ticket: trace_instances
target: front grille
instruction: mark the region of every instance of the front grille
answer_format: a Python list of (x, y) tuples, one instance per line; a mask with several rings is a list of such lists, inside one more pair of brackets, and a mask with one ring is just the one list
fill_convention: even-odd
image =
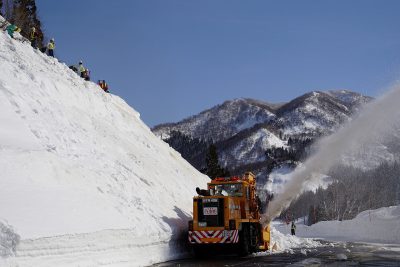
[(201, 198), (199, 199), (198, 200), (198, 218), (199, 226), (210, 227), (219, 227), (224, 226), (224, 199), (222, 198)]

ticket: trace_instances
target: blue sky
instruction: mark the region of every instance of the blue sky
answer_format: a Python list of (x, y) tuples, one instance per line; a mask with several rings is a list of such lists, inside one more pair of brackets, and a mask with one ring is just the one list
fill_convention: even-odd
[(141, 114), (141, 118), (150, 126), (165, 122), (177, 121), (230, 99), (242, 97), (253, 98), (270, 102), (283, 102), (313, 90), (348, 89), (372, 96), (377, 96), (398, 78), (400, 73), (400, 1), (392, 0), (379, 1), (359, 0), (314, 1), (220, 0), (120, 0), (116, 1), (94, 0), (37, 0), (39, 13), (47, 35), (56, 39), (56, 56), (68, 64), (74, 64), (81, 59), (92, 72), (92, 80), (107, 79), (112, 92), (122, 97)]

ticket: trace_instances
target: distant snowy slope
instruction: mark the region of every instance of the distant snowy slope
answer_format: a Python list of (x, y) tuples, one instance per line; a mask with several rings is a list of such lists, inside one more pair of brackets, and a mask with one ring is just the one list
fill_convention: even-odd
[(340, 90), (342, 91), (332, 91), (326, 92), (316, 91), (305, 94), (291, 101), (279, 109), (277, 113), (283, 126), (283, 132), (288, 135), (308, 135), (332, 133), (341, 124), (349, 119), (354, 111), (362, 104), (366, 103), (370, 98), (361, 95), (350, 91)]
[(279, 134), (272, 130), (265, 124), (259, 124), (250, 129), (243, 131), (239, 134), (225, 141), (220, 142), (218, 145), (222, 152), (220, 158), (221, 162), (224, 166), (235, 165), (248, 164), (265, 160), (265, 151), (272, 147), (287, 147), (287, 142), (279, 138)]
[(215, 142), (221, 141), (234, 135), (243, 130), (250, 128), (259, 123), (269, 122), (275, 118), (275, 114), (273, 114), (273, 107), (266, 103), (249, 99), (236, 99), (231, 101), (227, 101), (210, 109), (204, 111), (199, 114), (188, 118), (178, 123), (174, 123), (162, 124), (155, 127), (152, 131), (158, 136), (162, 136), (163, 139), (168, 138), (170, 131), (179, 131), (190, 136), (206, 140), (211, 139)]
[(191, 211), (194, 187), (206, 185), (207, 178), (198, 172), (165, 143), (155, 136), (139, 118), (139, 114), (118, 97), (104, 92), (95, 84), (81, 79), (65, 65), (31, 48), (29, 44), (10, 39), (6, 34), (0, 32), (0, 105), (3, 109), (0, 113), (0, 219), (21, 237), (16, 253), (17, 257), (6, 260), (16, 262), (21, 266), (95, 266), (99, 265), (126, 266), (144, 265), (173, 258), (179, 253), (173, 245), (181, 229), (186, 226), (186, 220)]

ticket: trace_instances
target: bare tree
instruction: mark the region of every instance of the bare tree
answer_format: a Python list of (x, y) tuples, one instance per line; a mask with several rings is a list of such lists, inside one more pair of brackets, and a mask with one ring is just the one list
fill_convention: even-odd
[(297, 218), (307, 216), (309, 224), (317, 222), (321, 220), (345, 220), (354, 218), (361, 211), (399, 204), (400, 194), (400, 164), (396, 162), (392, 163), (383, 163), (375, 169), (369, 170), (362, 170), (351, 167), (342, 166), (331, 170), (330, 175), (333, 181), (326, 189), (319, 188), (314, 192), (305, 192), (294, 202), (289, 206), (288, 211)]

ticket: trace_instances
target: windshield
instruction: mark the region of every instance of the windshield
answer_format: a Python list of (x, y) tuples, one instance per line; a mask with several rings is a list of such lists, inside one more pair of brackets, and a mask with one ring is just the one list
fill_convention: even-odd
[(214, 193), (214, 195), (219, 196), (217, 195), (230, 196), (235, 196), (239, 197), (243, 196), (242, 187), (242, 185), (240, 184), (222, 184), (218, 185), (211, 185), (210, 188)]

